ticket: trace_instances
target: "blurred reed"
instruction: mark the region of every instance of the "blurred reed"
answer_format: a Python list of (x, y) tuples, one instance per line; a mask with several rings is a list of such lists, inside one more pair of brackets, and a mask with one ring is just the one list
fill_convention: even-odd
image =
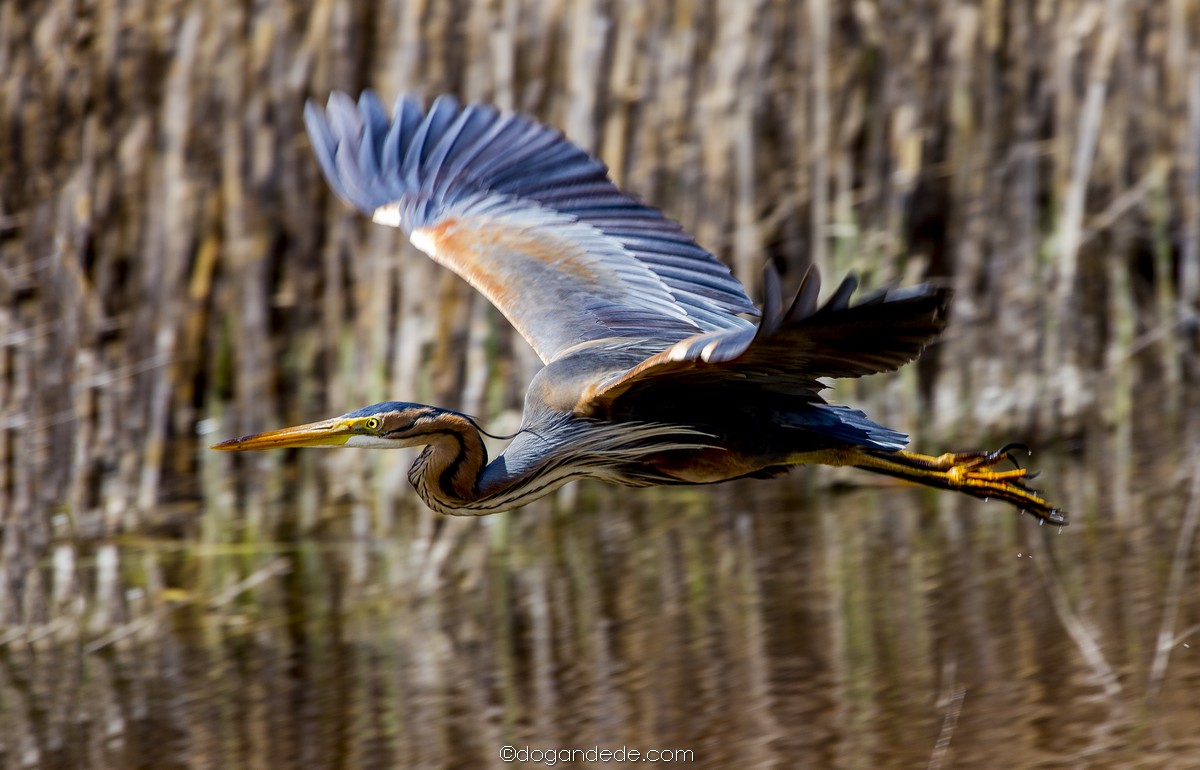
[[(252, 4), (194, 0), (134, 3), (31, 0), (0, 7), (0, 625), (53, 614), (54, 597), (101, 596), (101, 627), (135, 616), (114, 581), (132, 580), (150, 590), (173, 582), (161, 563), (124, 564), (104, 544), (133, 532), (194, 539), (205, 547), (319, 531), (334, 505), (366, 533), (430, 545), (441, 525), (413, 502), (402, 473), (408, 458), (355, 452), (219, 456), (203, 448), (218, 438), (326, 416), (386, 398), (430, 401), (511, 425), (536, 359), (521, 339), (469, 288), (409, 247), (399, 233), (374, 226), (329, 195), (302, 132), (301, 105), (334, 89), (452, 93), (535, 114), (607, 161), (617, 181), (677, 218), (755, 290), (763, 260), (775, 259), (793, 283), (811, 261), (831, 280), (854, 269), (868, 286), (940, 276), (958, 289), (950, 330), (919, 365), (887, 379), (841, 384), (832, 397), (868, 406), (879, 419), (912, 432), (921, 447), (998, 436), (1043, 441), (1115, 431), (1114, 451), (1128, 453), (1136, 435), (1195, 438), (1200, 322), (1200, 8), (1190, 2), (792, 2), (788, 0), (462, 0), (436, 3), (266, 0)], [(262, 555), (196, 568), (215, 596), (266, 567)]]

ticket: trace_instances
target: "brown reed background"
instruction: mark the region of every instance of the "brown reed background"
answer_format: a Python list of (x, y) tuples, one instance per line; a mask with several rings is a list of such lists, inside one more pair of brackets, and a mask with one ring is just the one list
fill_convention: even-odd
[[(501, 742), (694, 748), (697, 767), (1185, 766), (1196, 755), (1198, 568), (1191, 555), (1200, 521), (1200, 1), (588, 0), (257, 0), (0, 0), (0, 767), (374, 767), (494, 765)], [(828, 474), (695, 490), (628, 490), (580, 483), (519, 513), (463, 521), (431, 515), (404, 482), (408, 452), (292, 452), (233, 457), (205, 450), (217, 438), (327, 416), (386, 398), (425, 401), (481, 414), (497, 432), (513, 428), (535, 357), (490, 306), (403, 241), (332, 199), (299, 121), (304, 100), (364, 88), (486, 100), (537, 115), (604, 159), (619, 182), (680, 220), (756, 291), (763, 260), (776, 259), (792, 284), (811, 261), (832, 281), (855, 269), (868, 285), (942, 276), (958, 289), (949, 331), (918, 364), (890, 377), (840, 383), (831, 397), (864, 406), (930, 451), (1021, 439), (1035, 445), (1045, 487), (1074, 514), (1072, 527), (1054, 536), (994, 504), (892, 487), (830, 490)]]
[(400, 460), (349, 452), (229, 458), (203, 449), (217, 438), (331, 415), (386, 398), (431, 401), (513, 425), (534, 356), (485, 302), (407, 245), (399, 233), (372, 225), (329, 195), (302, 131), (302, 105), (335, 89), (458, 95), (532, 113), (607, 161), (617, 181), (678, 219), (755, 289), (763, 260), (776, 259), (792, 282), (810, 261), (831, 281), (855, 269), (867, 285), (945, 276), (958, 289), (950, 330), (919, 366), (892, 378), (840, 385), (833, 397), (870, 406), (878, 418), (913, 432), (922, 449), (1008, 437), (1042, 441), (1107, 431), (1119, 453), (1139, 434), (1195, 437), (1200, 284), (1200, 5), (1192, 0), (964, 2), (733, 0), (465, 0), (413, 2), (161, 0), (134, 3), (7, 0), (0, 7), (0, 543), (0, 622), (53, 613), (54, 582), (80, 558), (98, 566), (93, 590), (104, 592), (105, 557), (86, 544), (139, 533), (216, 542), (280, 537), (320, 525), (326, 500), (338, 503), (371, 533), (429, 531), (429, 516), (409, 496)]

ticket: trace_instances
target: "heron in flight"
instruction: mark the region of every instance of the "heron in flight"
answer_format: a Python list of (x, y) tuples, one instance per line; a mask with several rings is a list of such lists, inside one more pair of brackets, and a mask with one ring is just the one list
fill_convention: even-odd
[(849, 378), (894, 370), (912, 360), (945, 325), (950, 289), (933, 285), (875, 292), (852, 303), (857, 280), (848, 276), (822, 305), (818, 273), (811, 268), (786, 306), (776, 271), (767, 267), (762, 309), (755, 308), (738, 279), (675, 222), (614, 186), (604, 165), (551, 128), (519, 115), (440, 96), (427, 111), (413, 98), (400, 98), (390, 119), (373, 92), (357, 99), (334, 92), (324, 109), (309, 101), (303, 116), (319, 163), (335, 194), (383, 224), (402, 228), (415, 246), (481, 291), (529, 342), (544, 364), (528, 386), (521, 427), (506, 449), (490, 463), (476, 420), (460, 412), (414, 403), (384, 401), (328, 420), (227, 440), (214, 449), (255, 450), (285, 447), (424, 447), (407, 478), (430, 509), (444, 514), (481, 515), (519, 507), (574, 479), (591, 477), (629, 486), (712, 483), (745, 477), (768, 478), (803, 464), (851, 466), (981, 498), (1002, 499), (1051, 524), (1066, 524), (1066, 516), (1026, 485), (1027, 469), (1001, 466), (1015, 447), (929, 456), (908, 452), (907, 435), (875, 423), (857, 409), (825, 402), (821, 378)]

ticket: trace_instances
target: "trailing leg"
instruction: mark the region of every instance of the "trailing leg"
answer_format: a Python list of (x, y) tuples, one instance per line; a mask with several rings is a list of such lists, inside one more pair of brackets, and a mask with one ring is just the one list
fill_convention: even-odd
[(953, 490), (985, 500), (994, 498), (1008, 502), (1050, 524), (1063, 526), (1067, 524), (1065, 513), (1054, 507), (1043, 498), (1038, 490), (1028, 487), (1024, 482), (1032, 476), (1027, 469), (1019, 467), (1003, 470), (994, 470), (1002, 461), (1011, 460), (1016, 464), (1011, 452), (1021, 445), (1009, 444), (999, 450), (941, 454), (934, 456), (902, 451), (891, 451), (861, 448), (845, 448), (822, 453), (819, 462), (835, 465), (848, 465), (940, 489)]

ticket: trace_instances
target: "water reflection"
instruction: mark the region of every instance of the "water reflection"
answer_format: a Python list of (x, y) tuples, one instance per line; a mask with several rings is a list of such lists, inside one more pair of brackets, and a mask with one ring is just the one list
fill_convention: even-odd
[[(709, 489), (624, 491), (593, 485), (514, 514), (475, 520), (426, 518), (427, 539), (354, 537), (352, 516), (333, 517), (320, 535), (293, 543), (220, 550), (132, 540), (119, 545), (124, 616), (115, 633), (86, 635), (90, 610), (80, 607), (74, 623), (48, 621), (0, 645), (0, 751), (8, 767), (502, 767), (501, 748), (688, 750), (696, 767), (1158, 766), (1197, 750), (1194, 727), (1200, 720), (1200, 638), (1175, 643), (1159, 692), (1146, 698), (1175, 542), (1178, 513), (1125, 512), (1142, 523), (1123, 530), (1103, 489), (1110, 481), (1077, 462), (1039, 457), (1060, 488), (1076, 524), (1059, 535), (998, 505), (890, 485), (830, 493), (801, 475), (788, 482), (739, 484)], [(1133, 491), (1136, 504), (1181, 508), (1186, 502), (1178, 464), (1162, 463), (1163, 477)], [(1182, 592), (1180, 631), (1200, 617), (1197, 591)], [(153, 574), (178, 585), (151, 585)]]

